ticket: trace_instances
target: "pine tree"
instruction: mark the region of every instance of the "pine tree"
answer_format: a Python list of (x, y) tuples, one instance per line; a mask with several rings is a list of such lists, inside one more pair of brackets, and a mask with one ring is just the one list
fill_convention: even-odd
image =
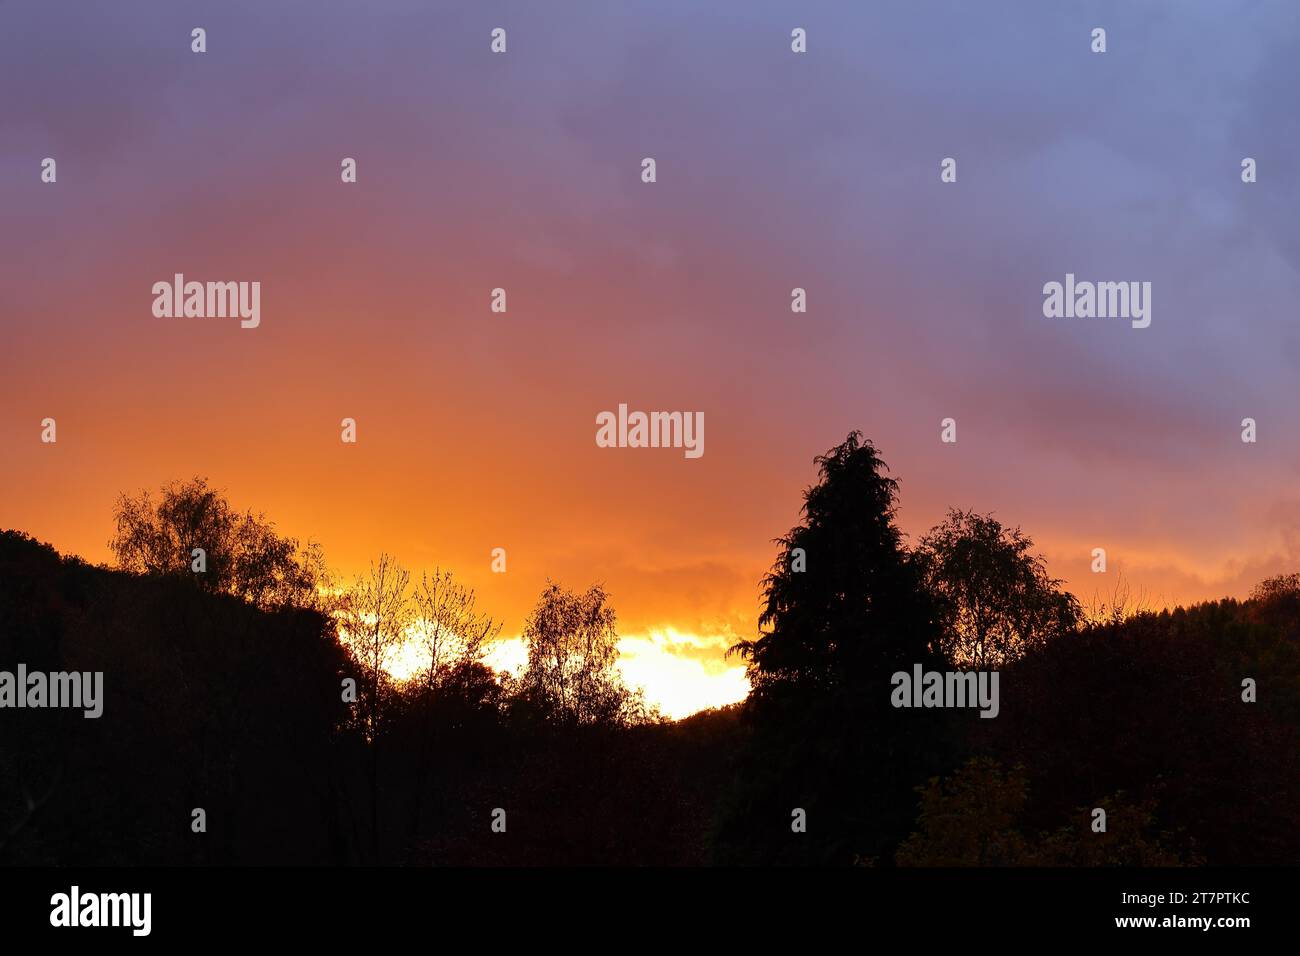
[[(801, 523), (780, 539), (778, 558), (764, 581), (765, 599), (758, 638), (732, 648), (746, 659), (752, 690), (745, 709), (753, 732), (748, 752), (742, 755), (737, 789), (717, 831), (717, 851), (724, 860), (747, 863), (800, 862), (848, 863), (860, 852), (887, 855), (907, 833), (916, 802), (912, 789), (944, 762), (940, 745), (947, 716), (936, 711), (896, 710), (890, 705), (891, 674), (917, 664), (939, 666), (935, 617), (895, 521), (897, 486), (872, 444), (855, 431), (840, 445), (818, 458), (819, 482), (805, 492)], [(793, 833), (789, 824), (794, 807), (807, 811), (807, 833)]]

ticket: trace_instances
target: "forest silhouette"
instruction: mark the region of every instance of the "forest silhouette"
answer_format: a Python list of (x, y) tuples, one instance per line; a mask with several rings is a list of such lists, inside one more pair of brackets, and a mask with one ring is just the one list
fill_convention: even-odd
[[(17, 531), (0, 531), (0, 670), (104, 671), (104, 717), (91, 721), (70, 710), (20, 709), (0, 711), (0, 863), (12, 865), (263, 864), (534, 865), (538, 864), (980, 866), (1286, 864), (1300, 857), (1300, 574), (1264, 580), (1250, 596), (1158, 611), (1135, 607), (1121, 587), (1113, 600), (1086, 609), (1049, 574), (1027, 536), (988, 515), (958, 509), (910, 548), (895, 520), (899, 489), (873, 445), (856, 432), (819, 458), (797, 525), (778, 539), (753, 637), (730, 650), (745, 663), (752, 691), (742, 703), (669, 722), (619, 678), (614, 598), (596, 583), (578, 592), (548, 581), (523, 629), (528, 663), (519, 675), (493, 671), (484, 656), (502, 626), (449, 570), (424, 571), (418, 579), (385, 553), (353, 581), (335, 580), (318, 546), (282, 536), (265, 516), (237, 510), (201, 477), (119, 499), (113, 518), (113, 566), (92, 566)], [(918, 665), (927, 670), (998, 670), (1001, 713), (985, 721), (974, 710), (893, 707), (890, 676)], [(395, 644), (415, 639), (428, 662), (412, 679), (397, 682), (382, 665)], [(1093, 831), (1093, 809), (1106, 809), (1106, 832)], [(204, 808), (206, 831), (193, 831), (193, 809)], [(1243, 700), (1245, 678), (1258, 684), (1257, 700)]]

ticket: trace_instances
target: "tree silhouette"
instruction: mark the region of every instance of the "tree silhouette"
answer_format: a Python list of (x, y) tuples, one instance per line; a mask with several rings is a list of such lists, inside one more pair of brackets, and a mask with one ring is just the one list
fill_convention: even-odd
[(415, 773), (415, 792), (411, 815), (413, 833), (419, 832), (424, 804), (424, 790), (431, 768), (431, 754), (438, 712), (435, 708), (443, 688), (461, 693), (491, 673), (482, 663), (486, 644), (497, 637), (503, 624), (476, 609), (477, 598), (473, 590), (457, 582), (450, 571), (437, 568), (431, 573), (425, 572), (412, 592), (413, 616), (412, 635), (429, 658), (423, 677), (421, 702), (424, 716)]
[(502, 624), (476, 608), (477, 599), (473, 590), (457, 582), (450, 571), (436, 568), (432, 573), (425, 572), (412, 592), (413, 616), (412, 636), (430, 659), (422, 679), (426, 687), (433, 689), (448, 670), (482, 661), (484, 646), (499, 635)]
[[(838, 446), (816, 459), (820, 481), (804, 493), (803, 522), (777, 541), (781, 551), (764, 581), (765, 599), (758, 638), (732, 648), (746, 659), (752, 689), (746, 709), (755, 736), (740, 765), (739, 785), (718, 829), (719, 854), (733, 862), (849, 862), (863, 849), (885, 852), (906, 834), (912, 815), (912, 785), (943, 762), (943, 718), (937, 711), (895, 710), (889, 705), (890, 677), (895, 671), (942, 663), (932, 649), (938, 638), (933, 611), (894, 522), (897, 482), (883, 474), (885, 467), (872, 444), (854, 431)], [(792, 807), (806, 810), (807, 833), (791, 833)]]
[(934, 636), (931, 612), (894, 521), (898, 482), (881, 473), (887, 469), (871, 442), (854, 430), (840, 446), (815, 459), (822, 480), (804, 493), (803, 522), (777, 541), (782, 550), (763, 583), (765, 602), (759, 621), (761, 637), (732, 648), (748, 661), (748, 676), (758, 701), (789, 690), (803, 694), (823, 690), (860, 689), (864, 678), (921, 660)]
[[(897, 488), (871, 444), (855, 432), (817, 461), (799, 523), (779, 540), (755, 640), (740, 644), (754, 691), (743, 705), (673, 723), (648, 720), (643, 701), (618, 679), (615, 615), (603, 587), (576, 594), (550, 582), (526, 624), (529, 665), (519, 680), (486, 667), (481, 650), (498, 626), (445, 569), (412, 579), (389, 555), (381, 555), (328, 612), (296, 606), (322, 594), (291, 574), (303, 559), (261, 518), (239, 515), (200, 479), (118, 503), (116, 549), (125, 570), (91, 566), (20, 534), (0, 532), (0, 670), (107, 672), (105, 720), (87, 720), (62, 708), (22, 707), (0, 722), (0, 861), (52, 865), (138, 863), (851, 863), (942, 865), (1285, 864), (1300, 857), (1300, 574), (1267, 579), (1246, 602), (1229, 599), (1152, 613), (1112, 613), (1068, 631), (1071, 606), (1030, 551), (1030, 539), (984, 516), (955, 511), (910, 554), (894, 521)], [(998, 720), (981, 720), (973, 710), (892, 707), (894, 671), (949, 668), (943, 650), (959, 661), (998, 666), (1004, 691)], [(388, 676), (391, 649), (409, 639), (429, 653), (429, 667), (404, 684)], [(206, 541), (216, 576), (199, 580), (188, 564), (189, 544)], [(205, 806), (212, 830), (193, 840), (179, 809)], [(484, 816), (494, 807), (510, 806), (510, 840), (491, 832)], [(1093, 805), (1108, 810), (1106, 833), (1088, 828)], [(340, 678), (356, 676), (360, 699), (339, 695)]]
[(409, 596), (409, 572), (387, 553), (382, 553), (376, 561), (372, 561), (368, 572), (356, 578), (353, 585), (343, 598), (339, 617), (354, 656), (364, 665), (370, 689), (367, 713), (367, 736), (372, 739), (377, 736), (381, 717), (380, 706), (389, 653), (404, 641), (412, 620), (412, 611)]
[(528, 647), (528, 664), (521, 678), (521, 695), (540, 711), (547, 721), (564, 725), (613, 724), (632, 720), (643, 707), (640, 694), (627, 690), (616, 668), (618, 653), (614, 611), (602, 586), (594, 585), (583, 594), (573, 593), (550, 581), (525, 625), (523, 635)]
[(987, 757), (973, 758), (945, 781), (933, 777), (926, 786), (917, 788), (921, 796), (918, 829), (897, 849), (896, 862), (901, 866), (1172, 866), (1199, 865), (1205, 861), (1188, 840), (1158, 827), (1153, 799), (1134, 801), (1122, 792), (1099, 798), (1095, 805), (1106, 812), (1106, 830), (1093, 832), (1091, 807), (1072, 807), (1069, 812), (1071, 822), (1062, 824), (1053, 831), (1035, 834), (1024, 824), (1030, 789), (1023, 766), (1004, 771), (999, 763)]
[(1048, 576), (1043, 559), (1029, 552), (1033, 542), (1018, 529), (1005, 529), (995, 518), (966, 511), (950, 510), (946, 520), (922, 539), (916, 555), (925, 585), (933, 598), (942, 626), (941, 649), (954, 665), (979, 669), (996, 668), (1078, 625), (1081, 612), (1076, 598), (1060, 589), (1060, 581)]
[(408, 593), (409, 572), (386, 552), (371, 564), (368, 572), (358, 577), (343, 600), (340, 617), (353, 653), (366, 669), (367, 684), (365, 700), (365, 735), (369, 745), (368, 773), (370, 788), (371, 828), (376, 854), (381, 854), (379, 822), (379, 754), (385, 690), (390, 681), (384, 667), (390, 651), (404, 641), (411, 622), (411, 606)]
[[(264, 515), (236, 512), (221, 493), (209, 487), (205, 477), (164, 485), (156, 504), (146, 489), (135, 496), (121, 494), (114, 510), (115, 533), (109, 544), (121, 569), (135, 573), (158, 574), (190, 579), (203, 590), (237, 596), (265, 609), (292, 606), (323, 609), (327, 572), (319, 546), (313, 541), (301, 546), (297, 539), (279, 536)], [(194, 549), (203, 549), (204, 570), (193, 570)]]

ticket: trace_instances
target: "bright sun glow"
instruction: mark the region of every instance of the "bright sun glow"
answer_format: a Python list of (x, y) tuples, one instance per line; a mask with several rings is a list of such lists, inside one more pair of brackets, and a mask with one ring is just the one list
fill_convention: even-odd
[(647, 701), (657, 705), (666, 716), (678, 719), (707, 708), (721, 706), (743, 700), (749, 690), (744, 667), (724, 658), (726, 648), (731, 641), (723, 638), (703, 638), (669, 629), (653, 630), (644, 635), (622, 637), (619, 642), (620, 657), (619, 668), (627, 685), (644, 689)]
[[(618, 667), (626, 685), (644, 690), (647, 702), (657, 706), (666, 717), (679, 719), (706, 708), (722, 706), (742, 700), (750, 690), (742, 666), (725, 660), (724, 653), (731, 640), (721, 637), (705, 638), (668, 628), (620, 638)], [(407, 631), (407, 639), (388, 653), (383, 666), (396, 680), (407, 680), (427, 669), (429, 658), (412, 629)], [(493, 669), (519, 675), (527, 663), (527, 652), (522, 636), (497, 640), (487, 647), (485, 662)]]

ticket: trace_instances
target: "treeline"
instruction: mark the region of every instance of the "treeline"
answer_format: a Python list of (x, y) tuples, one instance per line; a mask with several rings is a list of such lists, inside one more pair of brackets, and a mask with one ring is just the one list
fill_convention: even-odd
[[(855, 433), (818, 460), (820, 481), (805, 493), (802, 522), (779, 541), (779, 555), (767, 579), (760, 637), (737, 648), (748, 660), (753, 689), (745, 708), (750, 733), (715, 836), (715, 859), (752, 863), (857, 861), (869, 865), (1129, 865), (1294, 862), (1300, 851), (1300, 575), (1264, 581), (1249, 602), (1221, 601), (1159, 614), (1127, 608), (1125, 589), (1088, 615), (1045, 571), (1026, 537), (986, 516), (957, 511), (910, 550), (893, 520), (897, 489), (872, 445)], [(889, 676), (917, 665), (930, 669), (997, 669), (1000, 677), (1000, 714), (983, 720), (976, 710), (893, 708)], [(792, 806), (804, 808), (809, 828), (803, 839), (770, 832)]]
[[(264, 516), (237, 512), (201, 478), (119, 500), (112, 546), (118, 568), (91, 567), (14, 532), (0, 533), (0, 668), (105, 671), (105, 712), (99, 721), (68, 711), (0, 710), (0, 863), (600, 864), (1130, 865), (1289, 862), (1300, 857), (1300, 575), (1266, 581), (1252, 597), (1151, 614), (1116, 603), (1087, 612), (1049, 575), (1027, 536), (987, 515), (959, 510), (910, 547), (894, 521), (898, 489), (872, 445), (855, 433), (821, 458), (798, 525), (778, 540), (755, 638), (732, 649), (745, 660), (753, 691), (742, 705), (668, 723), (618, 679), (615, 611), (599, 585), (577, 593), (548, 582), (524, 628), (529, 663), (519, 677), (493, 672), (483, 654), (501, 626), (447, 570), (413, 576), (386, 554), (352, 582), (334, 581), (317, 547), (281, 536)], [(982, 720), (976, 710), (900, 709), (891, 704), (891, 676), (919, 664), (926, 670), (998, 670), (1000, 715)], [(393, 681), (382, 662), (401, 641), (421, 647), (426, 667), (408, 682)]]
[[(231, 595), (209, 593), (181, 575), (139, 575), (87, 565), (14, 532), (0, 532), (0, 670), (24, 661), (32, 671), (97, 670), (105, 672), (103, 717), (87, 721), (80, 710), (0, 710), (0, 864), (238, 864), (703, 862), (710, 794), (717, 789), (737, 721), (726, 715), (670, 724), (632, 713), (616, 721), (595, 719), (609, 699), (591, 690), (592, 674), (565, 672), (563, 698), (552, 703), (526, 683), (461, 659), (406, 683), (393, 683), (381, 669), (378, 705), (359, 653), (339, 640), (335, 621), (316, 609), (259, 607)], [(582, 594), (562, 611), (584, 612), (583, 627), (602, 625), (595, 598)], [(492, 831), (495, 808), (505, 809), (505, 834)], [(358, 683), (357, 702), (345, 701), (347, 680)], [(204, 810), (205, 831), (194, 832), (195, 809)]]

